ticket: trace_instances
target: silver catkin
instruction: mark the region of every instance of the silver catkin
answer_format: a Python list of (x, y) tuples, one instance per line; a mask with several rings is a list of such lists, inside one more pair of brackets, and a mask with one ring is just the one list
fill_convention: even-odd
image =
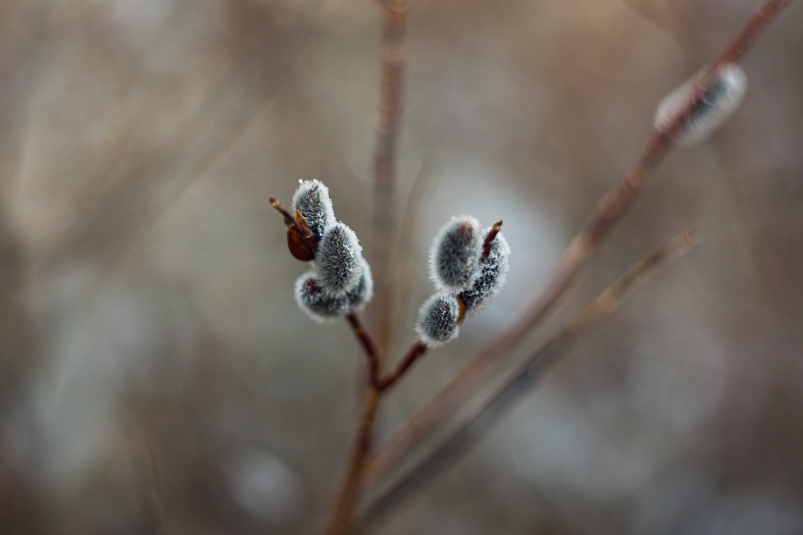
[[(491, 243), (490, 253), (486, 260), (480, 263), (479, 274), (474, 280), (470, 288), (459, 294), (466, 306), (466, 312), (476, 313), (488, 306), (500, 292), (504, 285), (509, 266), (510, 247), (500, 231)], [(482, 232), (483, 240), (491, 230), (491, 226)]]
[(422, 306), (419, 313), (419, 319), (416, 330), (419, 337), (428, 347), (435, 347), (443, 344), (455, 338), (459, 332), (459, 327), (456, 322), (459, 314), (459, 306), (455, 295), (448, 294), (436, 294), (430, 297)]
[(319, 244), (328, 229), (336, 223), (328, 188), (321, 182), (316, 180), (300, 181), (300, 185), (294, 194), (292, 201), (293, 209), (301, 212)]
[(328, 229), (319, 245), (316, 258), (319, 280), (325, 292), (331, 295), (343, 295), (357, 284), (361, 275), (362, 259), (362, 248), (355, 233), (349, 227), (342, 223), (338, 223)]
[(350, 307), (349, 299), (345, 295), (337, 296), (332, 296), (324, 292), (322, 285), (320, 284), (314, 271), (311, 271), (301, 276), (295, 283), (295, 294), (296, 300), (302, 310), (303, 310), (313, 319), (319, 322), (322, 322), (337, 318), (347, 313)]
[(478, 262), (482, 252), (481, 227), (477, 219), (471, 216), (464, 215), (460, 217), (453, 217), (439, 232), (435, 238), (430, 250), (430, 276), (438, 289), (447, 292), (459, 292), (469, 287), (478, 272)]
[[(738, 64), (727, 64), (720, 69), (712, 85), (703, 97), (699, 106), (686, 121), (675, 136), (674, 140), (677, 144), (686, 146), (700, 143), (708, 137), (728, 118), (732, 115), (742, 102), (747, 90), (747, 78), (743, 69)], [(693, 77), (679, 88), (666, 97), (660, 104), (655, 116), (655, 128), (660, 129), (667, 128), (682, 106), (686, 103), (697, 77)]]
[(372, 273), (369, 264), (362, 258), (359, 279), (356, 285), (346, 293), (350, 308), (353, 310), (359, 310), (369, 301), (373, 295), (373, 282)]

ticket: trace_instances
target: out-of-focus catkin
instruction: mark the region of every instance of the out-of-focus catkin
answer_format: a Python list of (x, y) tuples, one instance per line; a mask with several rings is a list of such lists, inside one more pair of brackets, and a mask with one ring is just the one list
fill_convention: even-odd
[[(676, 133), (674, 140), (677, 144), (687, 146), (702, 142), (708, 137), (728, 118), (737, 110), (744, 98), (748, 87), (746, 74), (738, 64), (726, 64), (717, 71), (710, 86), (701, 99), (699, 104)], [(698, 79), (698, 75), (689, 80), (665, 98), (658, 107), (655, 119), (655, 129), (666, 130), (684, 105), (689, 101)]]

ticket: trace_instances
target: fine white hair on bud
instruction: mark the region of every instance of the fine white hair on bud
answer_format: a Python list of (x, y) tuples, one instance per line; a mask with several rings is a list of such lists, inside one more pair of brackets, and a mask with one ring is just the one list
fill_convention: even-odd
[(316, 240), (320, 243), (326, 231), (336, 223), (328, 188), (321, 182), (317, 180), (301, 181), (301, 182), (292, 199), (293, 210), (298, 211), (303, 215)]
[(362, 272), (362, 248), (355, 233), (349, 227), (342, 223), (337, 223), (328, 229), (318, 247), (317, 258), (319, 280), (323, 287), (325, 292), (331, 295), (343, 295), (357, 284)]
[(346, 294), (349, 304), (352, 310), (358, 310), (372, 298), (373, 294), (373, 282), (372, 273), (369, 264), (363, 259), (361, 259), (360, 277), (356, 285), (350, 290)]
[[(717, 71), (709, 88), (702, 97), (698, 106), (680, 128), (673, 139), (677, 144), (687, 146), (702, 142), (739, 108), (747, 91), (747, 78), (743, 69), (738, 64), (726, 64)], [(687, 102), (697, 80), (695, 76), (665, 98), (660, 104), (655, 117), (655, 128), (661, 130), (668, 128), (673, 119)]]
[(450, 341), (458, 335), (459, 329), (457, 322), (460, 312), (460, 308), (456, 297), (451, 294), (434, 294), (422, 305), (416, 330), (419, 337), (428, 347), (435, 347)]
[(448, 292), (460, 292), (470, 286), (478, 271), (478, 262), (482, 253), (481, 226), (478, 220), (471, 216), (466, 215), (459, 217), (453, 217), (439, 232), (433, 242), (430, 252), (430, 276), (438, 289)]
[[(488, 306), (500, 292), (504, 285), (509, 267), (510, 246), (500, 231), (491, 243), (490, 252), (487, 258), (480, 263), (478, 276), (474, 280), (470, 288), (460, 293), (459, 297), (463, 300), (467, 312), (476, 313)], [(492, 227), (483, 230), (483, 240), (488, 234)]]
[(332, 296), (326, 293), (318, 280), (314, 271), (310, 271), (301, 276), (295, 283), (295, 296), (300, 308), (306, 312), (311, 318), (319, 322), (324, 322), (341, 316), (345, 314), (349, 311), (349, 300), (345, 295), (341, 296)]

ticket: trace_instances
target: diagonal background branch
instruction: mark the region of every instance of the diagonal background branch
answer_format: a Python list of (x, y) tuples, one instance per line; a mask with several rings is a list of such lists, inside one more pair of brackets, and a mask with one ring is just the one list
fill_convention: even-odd
[(388, 490), (368, 506), (361, 518), (362, 523), (375, 522), (389, 512), (431, 479), (457, 460), (482, 438), (491, 426), (528, 392), (556, 360), (565, 354), (579, 338), (617, 309), (628, 291), (647, 280), (664, 263), (685, 253), (694, 243), (694, 235), (689, 231), (676, 237), (663, 247), (655, 251), (636, 264), (603, 292), (567, 326), (531, 355), (520, 369), (513, 374), (497, 392), (493, 395), (439, 446), (429, 453)]
[(672, 139), (698, 107), (711, 76), (724, 64), (739, 61), (755, 40), (781, 11), (790, 4), (792, 0), (769, 0), (760, 3), (753, 15), (719, 56), (704, 72), (698, 81), (698, 88), (690, 93), (686, 103), (662, 130), (655, 130), (645, 144), (631, 169), (598, 203), (591, 217), (560, 258), (547, 287), (527, 308), (520, 320), (500, 335), (467, 365), (431, 400), (404, 423), (374, 455), (366, 477), (368, 482), (376, 482), (388, 473), (419, 441), (433, 430), (471, 395), (481, 383), (498, 370), (514, 349), (528, 337), (548, 316), (597, 247), (632, 204), (644, 186), (647, 176), (673, 146)]

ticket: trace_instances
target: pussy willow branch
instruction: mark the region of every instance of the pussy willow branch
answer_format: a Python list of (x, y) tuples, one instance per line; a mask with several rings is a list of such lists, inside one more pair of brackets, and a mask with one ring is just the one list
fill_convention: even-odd
[(486, 378), (496, 372), (515, 348), (547, 317), (596, 248), (632, 204), (644, 186), (648, 173), (661, 161), (673, 144), (673, 139), (700, 105), (718, 70), (725, 64), (739, 61), (754, 41), (792, 0), (769, 0), (760, 3), (752, 17), (720, 55), (702, 74), (678, 113), (654, 132), (644, 144), (632, 168), (598, 203), (588, 222), (572, 241), (559, 260), (547, 287), (525, 310), (518, 321), (495, 339), (451, 380), (438, 394), (407, 420), (373, 456), (366, 478), (366, 482), (375, 482), (385, 475), (417, 444), (467, 399)]
[[(399, 362), (396, 367), (378, 382), (378, 388), (383, 391), (392, 386), (427, 350), (427, 345), (419, 339), (416, 339), (406, 354)], [(481, 263), (487, 261), (493, 246), (493, 241), (501, 230), (503, 224), (503, 220), (498, 220), (491, 228), (482, 245), (483, 252), (480, 258)], [(456, 296), (461, 306), (461, 310), (457, 320), (458, 324), (462, 322), (465, 312), (465, 305), (460, 297)]]
[[(384, 377), (380, 377), (380, 351), (377, 345), (355, 312), (351, 312), (346, 315), (347, 321), (365, 354), (368, 377), (363, 400), (362, 411), (350, 460), (336, 496), (335, 504), (325, 533), (332, 535), (350, 533), (354, 508), (361, 485), (363, 469), (371, 444), (373, 426), (381, 395), (397, 381), (427, 349), (426, 345), (417, 339), (397, 366)], [(317, 242), (302, 217), (300, 222), (272, 196), (269, 203), (283, 216), (287, 228), (300, 235), (314, 254), (317, 250)]]
[[(370, 450), (373, 432), (373, 426), (382, 395), (398, 381), (427, 350), (427, 345), (417, 338), (408, 351), (391, 371), (381, 378), (379, 374), (380, 361), (376, 346), (370, 336), (364, 328), (356, 314), (351, 313), (346, 316), (347, 320), (363, 346), (367, 357), (369, 376), (364, 397), (362, 413), (356, 433), (352, 454), (345, 474), (336, 496), (335, 504), (325, 531), (325, 535), (344, 535), (352, 533), (353, 515), (362, 485), (367, 456)], [(494, 224), (483, 244), (483, 253), (479, 262), (487, 261), (493, 242), (502, 227), (502, 219)], [(463, 312), (461, 312), (458, 323), (462, 320)]]
[(420, 461), (371, 504), (359, 518), (361, 524), (371, 523), (379, 519), (466, 452), (484, 435), (490, 426), (527, 393), (544, 374), (548, 367), (567, 352), (580, 337), (616, 310), (629, 290), (646, 280), (665, 262), (686, 252), (694, 243), (694, 236), (690, 231), (676, 237), (666, 245), (641, 260), (604, 291), (568, 325), (532, 354), (515, 373), (500, 388), (439, 446)]
[(372, 263), (374, 270), (375, 288), (373, 305), (377, 311), (379, 348), (386, 351), (391, 335), (393, 310), (393, 297), (392, 278), (390, 269), (396, 221), (394, 198), (397, 170), (396, 150), (403, 105), (403, 78), (405, 58), (404, 45), (408, 7), (407, 0), (388, 0), (381, 3), (383, 26), (381, 45), (381, 87), (376, 144), (373, 165), (375, 195), (374, 210), (374, 233), (372, 237)]

